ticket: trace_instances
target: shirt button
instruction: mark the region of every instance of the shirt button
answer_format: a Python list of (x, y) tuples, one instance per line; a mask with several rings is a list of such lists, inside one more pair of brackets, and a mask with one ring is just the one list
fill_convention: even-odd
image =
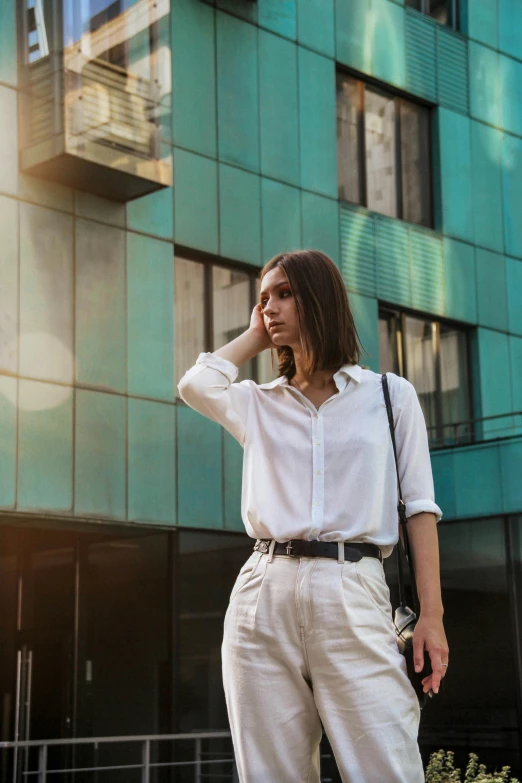
[(311, 535), (313, 536), (317, 536), (320, 532), (320, 530), (318, 529), (312, 529), (311, 531)]
[(316, 441), (316, 445), (320, 445), (322, 443), (320, 441)]
[(315, 504), (316, 506), (320, 506), (320, 501), (316, 501)]
[(321, 471), (319, 470), (315, 473), (319, 476), (321, 475)]

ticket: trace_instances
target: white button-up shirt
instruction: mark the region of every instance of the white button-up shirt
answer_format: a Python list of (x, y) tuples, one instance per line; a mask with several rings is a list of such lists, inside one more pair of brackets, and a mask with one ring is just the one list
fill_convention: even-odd
[[(351, 364), (344, 365), (332, 376), (339, 391), (318, 408), (284, 376), (262, 385), (248, 379), (235, 384), (239, 368), (230, 361), (208, 352), (199, 354), (195, 365), (188, 370), (178, 384), (180, 396), (190, 407), (222, 425), (244, 448), (242, 482), (241, 516), (249, 537), (284, 541), (291, 539), (368, 542), (381, 546), (383, 557), (389, 556), (398, 540), (398, 489), (393, 450), (380, 374)], [(434, 487), (425, 419), (414, 386), (403, 377), (388, 371), (388, 382), (395, 424), (395, 435), (402, 492), (407, 517), (423, 511), (435, 513), (437, 523), (443, 513), (434, 500)]]

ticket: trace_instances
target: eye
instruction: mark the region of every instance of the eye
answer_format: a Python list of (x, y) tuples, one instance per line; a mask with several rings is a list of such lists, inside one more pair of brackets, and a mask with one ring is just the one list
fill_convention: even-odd
[[(280, 292), (280, 296), (284, 296), (285, 294), (289, 296), (291, 296), (291, 291), (287, 290), (285, 290)], [(264, 304), (267, 300), (268, 299), (264, 298), (260, 300), (261, 307), (264, 308), (265, 306), (265, 304)]]

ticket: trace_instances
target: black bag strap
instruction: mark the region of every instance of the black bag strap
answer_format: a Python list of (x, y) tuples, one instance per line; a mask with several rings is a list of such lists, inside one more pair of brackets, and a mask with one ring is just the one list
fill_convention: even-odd
[[(403, 547), (409, 567), (414, 611), (419, 617), (419, 603), (412, 558), (407, 530), (406, 506), (403, 500), (399, 474), (397, 454), (394, 430), (395, 429), (392, 409), (389, 392), (388, 382), (386, 373), (381, 375), (383, 391), (385, 400), (394, 454), (398, 486), (398, 516), (403, 533)], [(397, 547), (397, 562), (399, 586), (399, 600), (401, 606), (406, 606), (403, 578), (402, 563), (400, 553), (400, 535)]]

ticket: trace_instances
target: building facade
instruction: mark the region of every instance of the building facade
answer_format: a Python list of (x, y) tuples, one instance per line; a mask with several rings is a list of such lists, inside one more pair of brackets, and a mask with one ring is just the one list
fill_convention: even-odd
[[(486, 763), (522, 774), (522, 7), (517, 0), (179, 0), (0, 0), (0, 739), (156, 734), (228, 729), (219, 662), (223, 618), (232, 584), (251, 547), (240, 518), (242, 448), (227, 432), (183, 404), (176, 384), (201, 351), (214, 351), (246, 329), (259, 291), (258, 271), (277, 251), (305, 247), (325, 251), (341, 269), (365, 352), (360, 363), (376, 372), (395, 371), (416, 386), (429, 430), (436, 499), (444, 514), (439, 526), (443, 596), (451, 663), (444, 690), (424, 713), (419, 738), (424, 757), (441, 747), (454, 750), (461, 767), (472, 750)], [(267, 352), (240, 368), (239, 377), (265, 382), (274, 376)], [(385, 564), (395, 594), (395, 556)], [(0, 754), (0, 776), (10, 773), (10, 758)]]

